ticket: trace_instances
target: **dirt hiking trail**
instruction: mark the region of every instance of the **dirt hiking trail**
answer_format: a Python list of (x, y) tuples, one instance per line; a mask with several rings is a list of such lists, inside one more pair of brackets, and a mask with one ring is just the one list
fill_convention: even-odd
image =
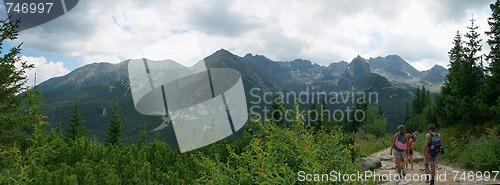
[[(476, 171), (471, 172), (471, 171), (464, 169), (449, 166), (444, 164), (441, 160), (436, 167), (436, 174), (440, 177), (436, 179), (435, 184), (447, 184), (451, 185), (460, 184), (500, 184), (500, 174), (496, 176), (496, 181), (493, 181), (494, 173), (490, 175), (491, 180), (487, 181), (482, 180), (478, 180), (475, 176)], [(414, 166), (413, 170), (407, 168), (407, 174), (404, 179), (399, 181), (395, 180), (381, 180), (379, 184), (420, 185), (430, 184), (425, 182), (424, 170), (423, 159), (423, 155), (418, 152), (414, 152), (413, 156), (414, 162)], [(380, 159), (381, 163), (381, 167), (374, 170), (374, 173), (380, 174), (384, 174), (388, 175), (397, 173), (395, 168), (394, 155), (389, 155), (390, 151), (390, 147), (383, 150), (373, 154), (367, 158), (371, 158)], [(411, 168), (409, 164), (408, 168)]]

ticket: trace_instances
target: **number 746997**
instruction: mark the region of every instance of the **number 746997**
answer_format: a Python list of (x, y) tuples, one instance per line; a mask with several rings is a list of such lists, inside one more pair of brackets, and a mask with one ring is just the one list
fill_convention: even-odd
[(452, 171), (453, 175), (454, 173), (453, 180), (456, 181), (465, 181), (469, 182), (478, 181), (495, 181), (497, 180), (497, 176), (499, 172), (500, 171), (475, 171), (477, 172), (471, 171), (467, 171), (469, 172), (463, 171)]
[(53, 3), (5, 3), (7, 7), (7, 13), (11, 13), (26, 14), (32, 14), (39, 13), (37, 14), (46, 13), (50, 13), (50, 11), (53, 5)]

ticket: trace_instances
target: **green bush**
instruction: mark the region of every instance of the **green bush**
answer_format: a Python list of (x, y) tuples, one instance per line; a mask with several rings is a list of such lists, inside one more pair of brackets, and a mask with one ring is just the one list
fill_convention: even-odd
[(393, 135), (389, 133), (385, 133), (382, 137), (378, 137), (378, 138), (373, 135), (369, 134), (367, 134), (362, 138), (358, 141), (361, 154), (361, 156), (366, 157), (370, 155), (386, 148), (390, 147), (392, 142), (392, 137)]
[(489, 136), (484, 136), (474, 140), (465, 146), (465, 149), (461, 152), (462, 154), (459, 159), (459, 162), (465, 167), (469, 169), (485, 171), (497, 170), (500, 169), (500, 138), (497, 136), (487, 135)]
[(167, 144), (158, 140), (154, 140), (139, 147), (132, 145), (109, 145), (102, 143), (95, 139), (78, 138), (74, 140), (66, 140), (61, 132), (55, 128), (47, 131), (42, 127), (47, 124), (34, 125), (34, 136), (26, 140), (27, 149), (23, 149), (15, 146), (0, 149), (0, 184), (157, 184), (242, 184), (265, 183), (296, 184), (299, 170), (309, 173), (325, 174), (333, 170), (344, 173), (354, 173), (357, 169), (357, 160), (359, 156), (359, 150), (353, 134), (346, 134), (342, 132), (340, 126), (316, 130), (306, 129), (300, 121), (283, 127), (271, 122), (263, 123), (259, 121), (249, 123), (241, 137), (230, 143), (224, 140), (194, 151), (183, 153), (170, 150)]
[(225, 145), (229, 151), (229, 156), (226, 163), (218, 161), (204, 155), (198, 160), (198, 164), (202, 167), (201, 174), (201, 182), (211, 184), (235, 184), (239, 183), (246, 184), (258, 183), (273, 184), (277, 183), (282, 184), (294, 184), (298, 177), (297, 173), (301, 171), (318, 174), (328, 173), (333, 170), (345, 173), (353, 173), (358, 169), (354, 159), (358, 158), (354, 141), (345, 139), (347, 135), (341, 132), (340, 127), (329, 132), (322, 130), (313, 133), (306, 130), (295, 127), (289, 128), (282, 128), (271, 122), (267, 122), (263, 124), (259, 123), (254, 123), (249, 127), (258, 128), (259, 132), (245, 148), (245, 152), (239, 154), (235, 153), (231, 145)]

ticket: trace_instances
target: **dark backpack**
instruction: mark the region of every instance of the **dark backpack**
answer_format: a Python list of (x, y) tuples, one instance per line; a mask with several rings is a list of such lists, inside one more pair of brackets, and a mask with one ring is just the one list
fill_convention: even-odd
[(437, 132), (436, 135), (434, 135), (431, 133), (429, 133), (431, 137), (428, 145), (428, 153), (430, 153), (431, 157), (434, 158), (440, 154), (438, 153), (443, 153), (444, 155), (444, 149), (443, 149), (441, 141), (440, 136)]

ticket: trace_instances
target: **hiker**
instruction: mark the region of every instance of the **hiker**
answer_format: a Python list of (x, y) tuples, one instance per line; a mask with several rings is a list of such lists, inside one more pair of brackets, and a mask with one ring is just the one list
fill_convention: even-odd
[(408, 169), (408, 163), (410, 163), (411, 169), (412, 170), (414, 170), (413, 165), (414, 167), (413, 154), (413, 142), (416, 141), (416, 137), (418, 136), (418, 132), (416, 130), (414, 133), (410, 134), (406, 134), (407, 140), (408, 140), (406, 153), (405, 168)]
[[(436, 132), (434, 124), (429, 124), (428, 127), (429, 133), (426, 134), (426, 137), (424, 147), (424, 161), (426, 177), (426, 183), (430, 182), (431, 185), (435, 184), (434, 183), (434, 178), (436, 174), (436, 165), (438, 162), (438, 154), (440, 153), (444, 153), (444, 151), (441, 145), (442, 141), (440, 134)], [(429, 163), (430, 165), (430, 173), (431, 177), (429, 182)]]
[(401, 177), (405, 176), (406, 172), (402, 170), (404, 164), (403, 162), (406, 155), (407, 144), (408, 140), (407, 140), (403, 125), (399, 125), (398, 127), (398, 131), (399, 132), (394, 135), (390, 150), (390, 155), (392, 155), (394, 149), (395, 164), (396, 162), (397, 169), (397, 173), (402, 175)]

